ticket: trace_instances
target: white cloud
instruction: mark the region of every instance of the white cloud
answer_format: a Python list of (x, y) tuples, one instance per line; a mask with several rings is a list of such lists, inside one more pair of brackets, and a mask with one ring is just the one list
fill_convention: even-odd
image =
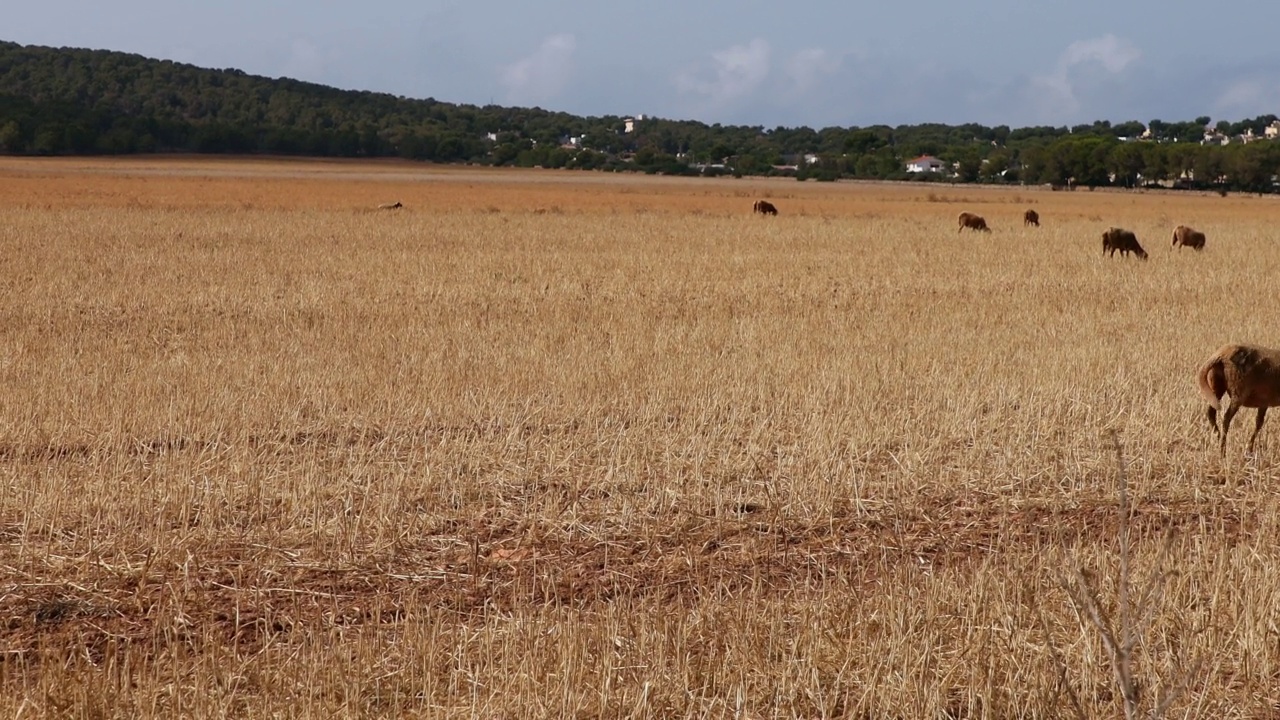
[(1108, 34), (1099, 38), (1077, 41), (1068, 46), (1058, 62), (1060, 71), (1083, 63), (1094, 62), (1103, 66), (1109, 73), (1119, 73), (1142, 55), (1133, 44), (1114, 35)]
[(722, 106), (750, 95), (768, 78), (771, 62), (771, 50), (768, 42), (757, 37), (745, 45), (737, 45), (711, 53), (710, 68), (705, 65), (676, 73), (675, 84), (680, 92), (700, 96), (712, 107)]
[(822, 81), (838, 71), (842, 63), (842, 57), (821, 48), (808, 48), (797, 52), (786, 62), (786, 73), (791, 83), (793, 91), (802, 94), (819, 85)]
[(567, 85), (573, 73), (573, 57), (576, 46), (576, 40), (573, 34), (556, 34), (546, 38), (535, 52), (500, 69), (500, 80), (507, 90), (507, 99), (509, 103), (520, 105), (545, 103), (561, 94)]
[(1275, 112), (1274, 108), (1280, 104), (1280, 83), (1273, 78), (1263, 79), (1254, 77), (1234, 80), (1212, 101), (1215, 112), (1240, 118), (1271, 112)]
[(1120, 74), (1141, 57), (1141, 53), (1130, 41), (1108, 34), (1101, 37), (1077, 41), (1070, 44), (1060, 56), (1052, 73), (1033, 77), (1032, 84), (1034, 99), (1042, 119), (1058, 125), (1062, 117), (1074, 115), (1081, 109), (1079, 95), (1087, 79), (1079, 76), (1100, 71), (1105, 75), (1115, 76)]

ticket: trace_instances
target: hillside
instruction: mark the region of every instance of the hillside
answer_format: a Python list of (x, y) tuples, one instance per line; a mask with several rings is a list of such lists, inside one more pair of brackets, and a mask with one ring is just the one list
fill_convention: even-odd
[(393, 155), (439, 161), (465, 160), (486, 153), (482, 137), (494, 129), (530, 127), (540, 132), (584, 132), (588, 128), (619, 124), (618, 118), (586, 119), (538, 110), (457, 105), (427, 100), (412, 100), (381, 93), (336, 90), (319, 84), (249, 75), (236, 69), (217, 70), (111, 51), (33, 47), (0, 42), (0, 146), (10, 153), (122, 153), (164, 151), (251, 152), (328, 156), (369, 157)]
[[(1133, 186), (1177, 179), (1185, 184), (1226, 189), (1272, 190), (1272, 178), (1280, 169), (1280, 144), (1242, 141), (1249, 135), (1261, 137), (1275, 115), (1216, 125), (1221, 137), (1242, 142), (1203, 145), (1208, 117), (1182, 122), (1096, 122), (1088, 126), (1020, 128), (933, 124), (812, 129), (720, 125), (649, 118), (629, 123), (622, 116), (582, 117), (535, 108), (481, 107), (362, 91), (340, 90), (312, 83), (250, 75), (235, 69), (211, 69), (113, 51), (38, 47), (0, 41), (0, 154), (119, 154), (165, 152), (246, 153), (343, 157), (397, 157), (438, 162), (625, 170), (679, 174), (794, 174), (803, 179), (863, 178)], [(940, 157), (942, 172), (907, 173), (907, 162), (921, 154)], [(1135, 140), (1149, 129), (1147, 142)]]

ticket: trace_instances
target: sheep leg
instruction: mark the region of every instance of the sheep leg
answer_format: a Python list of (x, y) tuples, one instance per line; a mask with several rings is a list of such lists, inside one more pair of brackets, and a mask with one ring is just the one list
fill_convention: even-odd
[(1221, 436), (1217, 421), (1217, 411), (1213, 406), (1209, 406), (1206, 411), (1206, 415), (1209, 422), (1216, 435)]
[(1226, 446), (1229, 429), (1231, 423), (1240, 406), (1236, 405), (1233, 400), (1228, 402), (1228, 406), (1223, 414), (1223, 424), (1221, 440), (1221, 454), (1225, 457)]
[(1248, 452), (1252, 455), (1254, 447), (1254, 443), (1264, 423), (1267, 409), (1265, 406), (1258, 408), (1255, 429), (1250, 439), (1248, 446)]

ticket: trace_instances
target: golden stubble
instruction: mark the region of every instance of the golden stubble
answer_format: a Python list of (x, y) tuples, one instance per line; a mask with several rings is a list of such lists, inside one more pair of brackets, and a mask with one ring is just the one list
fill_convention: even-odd
[[(1193, 379), (1198, 364), (1226, 341), (1280, 345), (1274, 287), (1280, 256), (1270, 236), (1280, 210), (1273, 198), (754, 180), (681, 180), (556, 172), (445, 171), (413, 165), (200, 160), (6, 161), (0, 167), (0, 252), (4, 332), (0, 345), (0, 622), (0, 708), (30, 716), (598, 716), (1061, 717), (1068, 712), (1049, 642), (1062, 653), (1073, 687), (1094, 714), (1115, 713), (1120, 704), (1100, 643), (1059, 586), (1065, 568), (1079, 565), (1114, 591), (1116, 461), (1106, 437), (1116, 431), (1128, 460), (1135, 565), (1143, 576), (1168, 529), (1176, 531), (1175, 569), (1135, 662), (1139, 682), (1153, 693), (1199, 656), (1208, 657), (1179, 708), (1193, 716), (1261, 717), (1273, 709), (1280, 664), (1275, 636), (1275, 433), (1264, 429), (1257, 457), (1244, 458), (1242, 438), (1219, 460)], [(1135, 230), (1151, 261), (1103, 257), (1100, 233), (1112, 224)], [(1168, 250), (1173, 226), (1186, 223), (1208, 233), (1206, 251)], [(983, 214), (993, 233), (956, 232), (960, 210)], [(750, 215), (759, 196), (779, 205), (776, 219)], [(1042, 228), (1022, 227), (1026, 207), (1040, 211)]]

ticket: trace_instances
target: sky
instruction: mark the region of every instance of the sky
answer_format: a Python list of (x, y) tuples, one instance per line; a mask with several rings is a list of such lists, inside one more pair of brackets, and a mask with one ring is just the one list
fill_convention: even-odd
[(1033, 0), (924, 0), (872, 3), (843, 0), (649, 0), (626, 2), (567, 0), (114, 0), (44, 0), (16, 4), (5, 10), (0, 39), (31, 45), (110, 49), (211, 67), (457, 103), (531, 106), (589, 116), (638, 114), (737, 125), (821, 127), (975, 122), (991, 126), (1071, 125), (1103, 120), (1239, 120), (1280, 111), (1280, 2), (1240, 0), (1220, 6), (1163, 0), (1040, 2)]

